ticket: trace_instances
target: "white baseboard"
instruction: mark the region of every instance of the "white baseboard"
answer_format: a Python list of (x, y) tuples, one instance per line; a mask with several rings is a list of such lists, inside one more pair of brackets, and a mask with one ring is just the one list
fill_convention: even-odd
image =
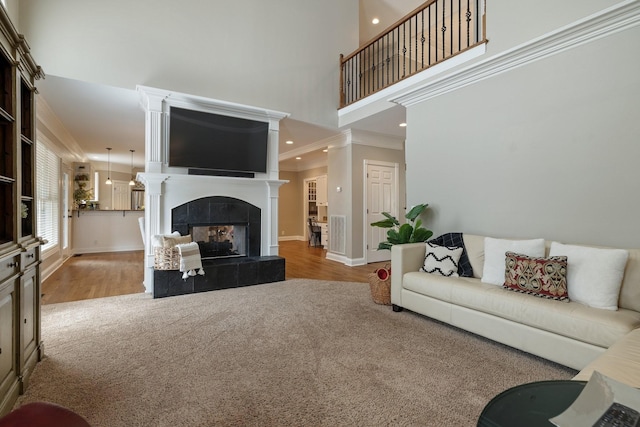
[(305, 236), (280, 236), (278, 239), (278, 241), (305, 241), (307, 240), (303, 237)]
[(327, 252), (326, 258), (330, 260), (340, 262), (348, 266), (353, 266), (366, 265), (366, 259), (362, 258), (352, 259), (345, 256), (340, 255), (329, 252)]
[(110, 247), (103, 247), (81, 248), (73, 248), (73, 254), (76, 255), (80, 254), (99, 253), (119, 252), (138, 251), (144, 251), (144, 246), (134, 245), (136, 246), (124, 247), (116, 247), (118, 248)]
[(45, 269), (41, 270), (40, 274), (41, 276), (41, 281), (45, 280), (49, 277), (66, 262), (69, 258), (60, 258), (53, 263)]

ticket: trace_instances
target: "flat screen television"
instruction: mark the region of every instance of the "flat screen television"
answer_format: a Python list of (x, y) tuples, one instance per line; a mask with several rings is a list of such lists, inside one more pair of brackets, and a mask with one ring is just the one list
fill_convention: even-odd
[(170, 107), (169, 122), (169, 154), (168, 165), (174, 167), (183, 167), (199, 170), (221, 171), (247, 173), (261, 172), (265, 173), (267, 169), (268, 131), (269, 125), (265, 122), (245, 119), (174, 107)]

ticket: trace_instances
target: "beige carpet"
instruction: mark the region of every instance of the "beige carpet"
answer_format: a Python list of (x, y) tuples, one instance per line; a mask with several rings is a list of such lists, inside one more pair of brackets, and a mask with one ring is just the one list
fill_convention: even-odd
[(572, 378), (574, 371), (503, 346), (407, 311), (395, 314), (390, 307), (373, 304), (367, 284), (305, 280), (292, 281), (160, 299), (141, 294), (43, 306), (43, 337), (47, 357), (37, 366), (26, 394), (20, 398), (18, 405), (37, 400), (53, 401), (79, 412), (95, 427), (179, 426), (473, 426), (485, 404), (498, 392), (515, 385), (536, 380)]

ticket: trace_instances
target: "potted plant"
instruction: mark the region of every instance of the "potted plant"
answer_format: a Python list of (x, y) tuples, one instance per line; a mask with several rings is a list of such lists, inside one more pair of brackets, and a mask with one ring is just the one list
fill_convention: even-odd
[(86, 189), (86, 182), (77, 182), (78, 188), (75, 189), (73, 195), (74, 201), (78, 209), (82, 209), (86, 207), (87, 201), (93, 199), (93, 189)]
[(409, 222), (402, 224), (393, 216), (386, 212), (381, 213), (387, 218), (370, 224), (375, 227), (389, 228), (387, 235), (387, 241), (379, 243), (378, 250), (390, 250), (391, 246), (397, 244), (426, 242), (434, 233), (422, 226), (422, 221), (419, 217), (429, 204), (420, 204), (411, 208), (405, 217)]
[[(390, 228), (387, 232), (387, 241), (379, 243), (378, 250), (390, 250), (391, 246), (398, 244), (424, 242), (426, 242), (434, 233), (422, 226), (422, 222), (419, 218), (420, 214), (427, 208), (428, 204), (420, 204), (411, 208), (405, 217), (409, 222), (400, 225), (399, 220), (387, 212), (382, 212), (386, 219), (371, 223), (371, 226), (385, 228)], [(391, 269), (389, 263), (382, 267), (369, 274), (369, 281), (372, 298), (376, 304), (391, 305), (390, 292)]]

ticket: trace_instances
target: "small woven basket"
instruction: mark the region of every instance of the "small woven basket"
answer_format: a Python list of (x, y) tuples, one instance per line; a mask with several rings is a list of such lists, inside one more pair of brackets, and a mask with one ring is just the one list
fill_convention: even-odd
[(180, 266), (180, 258), (178, 249), (174, 247), (172, 248), (154, 247), (154, 269), (161, 270), (179, 270)]
[(384, 267), (376, 270), (368, 275), (372, 299), (376, 304), (391, 305), (390, 290), (391, 282), (390, 265), (386, 264)]

